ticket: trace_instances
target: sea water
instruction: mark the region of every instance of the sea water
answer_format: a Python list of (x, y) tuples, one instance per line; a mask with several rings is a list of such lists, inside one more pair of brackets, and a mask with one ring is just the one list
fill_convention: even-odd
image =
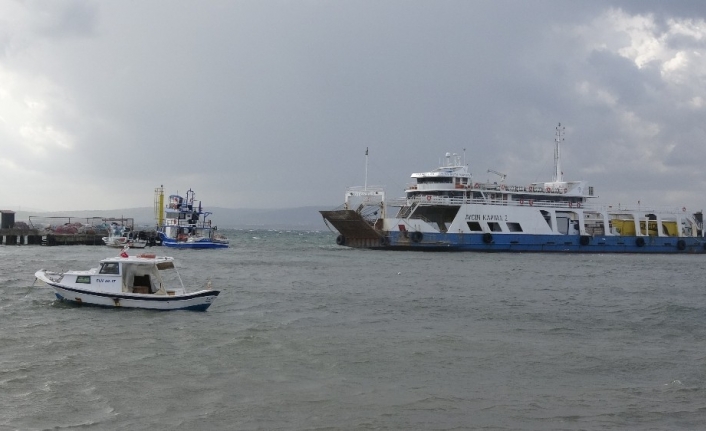
[(154, 247), (149, 252), (174, 256), (187, 288), (200, 288), (208, 281), (222, 293), (207, 312), (127, 310), (74, 305), (58, 301), (50, 289), (33, 280), (36, 269), (88, 269), (118, 251), (103, 246), (0, 246), (0, 430), (88, 429), (133, 430), (627, 430), (702, 429), (706, 423), (706, 288), (703, 275), (705, 256), (511, 254), (400, 252), (357, 250), (337, 246), (332, 232), (260, 231), (225, 231), (232, 241), (230, 249), (193, 251)]

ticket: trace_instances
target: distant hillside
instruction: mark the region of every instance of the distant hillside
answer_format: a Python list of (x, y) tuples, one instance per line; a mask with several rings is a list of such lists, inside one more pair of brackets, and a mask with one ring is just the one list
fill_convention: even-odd
[[(209, 210), (213, 212), (209, 217), (218, 228), (286, 229), (301, 230), (327, 230), (319, 211), (336, 207), (333, 205), (329, 207), (317, 207), (313, 206), (307, 207), (272, 209), (243, 209), (221, 208), (215, 207)], [(20, 211), (15, 214), (15, 221), (28, 221), (30, 216), (38, 222), (40, 218), (51, 217), (69, 217), (76, 218), (79, 223), (83, 219), (95, 217), (108, 218), (133, 218), (137, 226), (152, 226), (156, 223), (152, 207), (142, 207), (111, 210), (93, 210), (50, 212), (36, 212)]]
[(308, 230), (318, 230), (327, 229), (318, 211), (332, 208), (335, 206), (325, 207), (307, 207), (289, 208), (265, 210), (261, 209), (238, 209), (214, 208), (214, 214), (212, 217), (216, 224), (225, 228), (266, 228), (285, 229)]

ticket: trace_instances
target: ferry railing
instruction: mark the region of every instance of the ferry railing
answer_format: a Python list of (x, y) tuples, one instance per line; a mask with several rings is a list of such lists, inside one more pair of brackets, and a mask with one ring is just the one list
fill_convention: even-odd
[(663, 213), (672, 214), (681, 214), (685, 216), (692, 216), (685, 207), (680, 208), (661, 206), (646, 206), (644, 205), (632, 206), (612, 205), (598, 204), (588, 204), (586, 207), (597, 212), (620, 213), (646, 213), (665, 214)]
[(381, 195), (384, 196), (384, 186), (351, 186), (346, 189), (346, 193), (351, 193), (355, 196), (377, 196)]
[(379, 205), (383, 203), (385, 199), (385, 194), (383, 186), (352, 186), (347, 188), (344, 201), (344, 207), (348, 209), (360, 208), (367, 206)]
[(409, 183), (405, 185), (405, 190), (429, 191), (461, 189), (471, 191), (505, 192), (522, 193), (550, 193), (554, 195), (568, 194), (571, 190), (567, 187), (560, 188), (558, 187), (548, 188), (541, 186), (532, 185), (528, 186), (508, 185), (501, 183), (480, 183), (478, 182), (471, 184), (450, 183)]
[(387, 206), (396, 207), (401, 207), (415, 204), (420, 205), (438, 205), (457, 206), (467, 204), (471, 204), (505, 206), (515, 207), (520, 206), (531, 206), (545, 208), (576, 209), (582, 209), (587, 212), (610, 213), (622, 213), (626, 214), (633, 213), (680, 214), (687, 216), (691, 216), (687, 211), (685, 207), (680, 208), (670, 207), (640, 205), (636, 206), (610, 205), (580, 202), (535, 199), (511, 200), (492, 198), (478, 198), (446, 197), (429, 195), (412, 198), (397, 198), (386, 201)]

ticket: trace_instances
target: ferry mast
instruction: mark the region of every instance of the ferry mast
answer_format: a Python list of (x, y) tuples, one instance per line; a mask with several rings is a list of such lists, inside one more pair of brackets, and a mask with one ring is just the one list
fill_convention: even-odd
[(563, 182), (563, 173), (561, 169), (560, 152), (560, 145), (564, 140), (564, 135), (565, 127), (562, 127), (560, 122), (556, 128), (555, 139), (554, 164), (553, 182)]

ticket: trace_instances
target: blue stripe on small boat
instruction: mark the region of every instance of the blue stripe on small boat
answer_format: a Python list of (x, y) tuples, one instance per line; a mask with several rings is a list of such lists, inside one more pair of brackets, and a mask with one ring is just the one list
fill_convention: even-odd
[(175, 302), (189, 300), (200, 297), (217, 296), (219, 295), (220, 291), (214, 290), (195, 293), (180, 296), (158, 295), (129, 295), (109, 293), (90, 291), (68, 287), (63, 285), (52, 283), (47, 283), (50, 285), (65, 290), (82, 294), (103, 297), (134, 300), (141, 300), (153, 302), (158, 302), (171, 301)]
[(134, 310), (138, 309), (152, 311), (174, 311), (178, 310), (191, 311), (205, 311), (213, 304), (207, 303), (178, 308), (160, 309), (145, 308), (135, 307), (117, 307), (110, 305), (99, 304), (95, 304), (87, 302), (81, 302), (68, 299), (57, 293), (54, 293), (58, 300), (75, 304), (79, 304), (82, 306), (86, 306), (106, 308), (116, 309), (129, 309)]

